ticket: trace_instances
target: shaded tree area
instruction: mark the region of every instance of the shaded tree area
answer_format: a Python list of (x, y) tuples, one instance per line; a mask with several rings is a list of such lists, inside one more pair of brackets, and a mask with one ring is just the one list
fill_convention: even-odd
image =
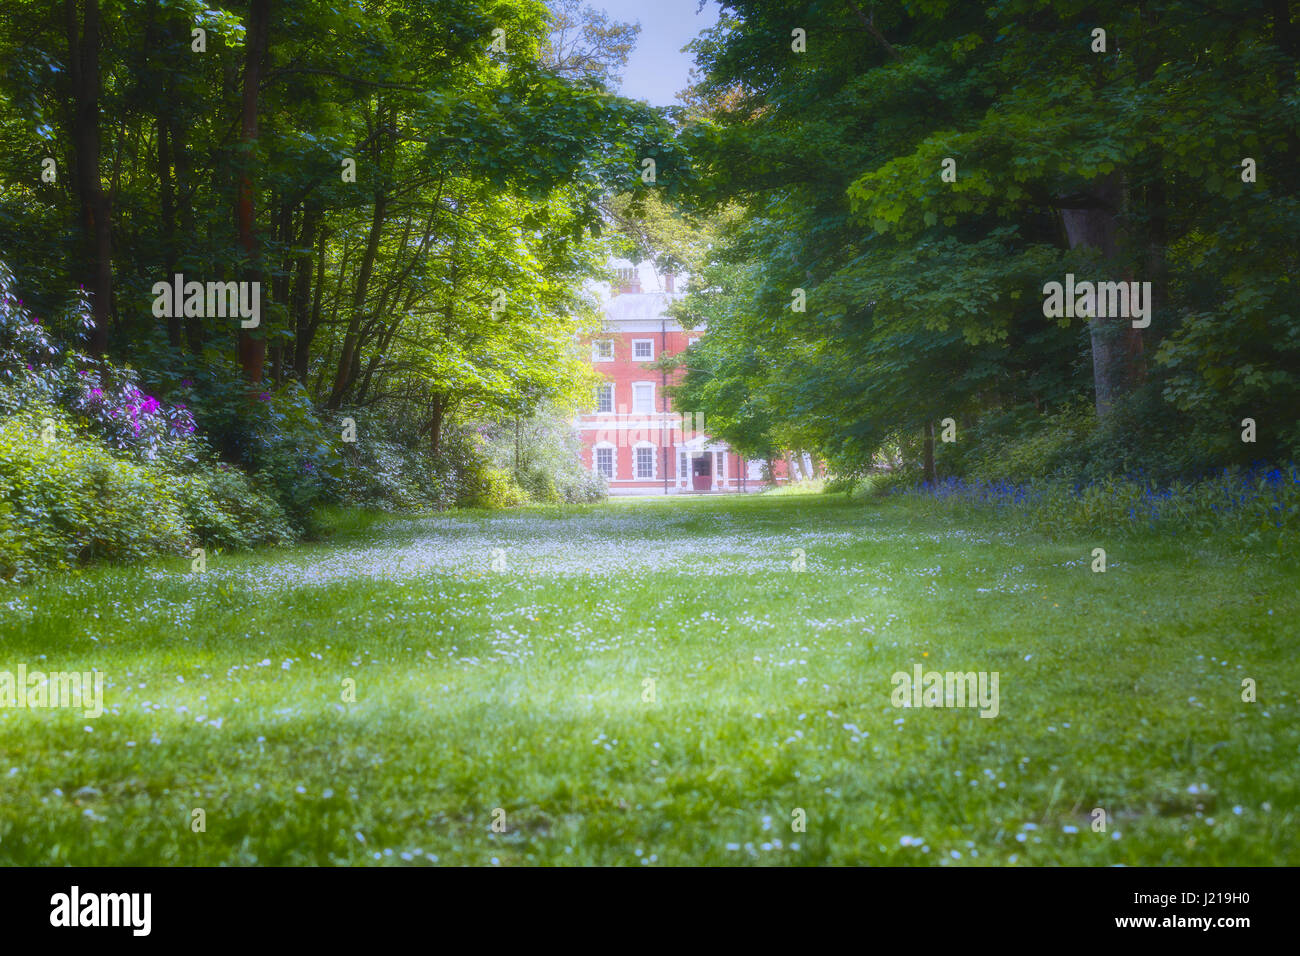
[[(181, 0), (65, 0), (56, 19), (45, 3), (14, 0), (0, 24), (0, 251), (31, 308), (55, 316), (77, 286), (87, 290), (94, 319), (84, 351), (136, 368), (151, 392), (188, 401), (202, 429), (226, 456), (258, 467), (256, 431), (280, 428), (284, 446), (314, 447), (337, 426), (315, 425), (349, 415), (364, 433), (437, 452), (452, 419), (527, 414), (544, 403), (571, 405), (590, 394), (574, 334), (593, 313), (581, 286), (604, 267), (607, 241), (599, 237), (603, 196), (641, 188), (641, 160), (655, 157), (661, 182), (682, 184), (689, 173), (664, 113), (611, 92), (638, 29), (566, 2), (552, 9), (535, 0), (431, 0), (341, 5), (309, 0), (260, 0), (213, 4)], [(261, 293), (257, 322), (195, 306), (158, 315), (156, 284), (183, 281), (257, 283)]]
[[(757, 455), (779, 446), (816, 449), (843, 474), (861, 473), (885, 450), (917, 463), (950, 418), (958, 440), (933, 443), (939, 473), (985, 472), (1009, 477), (1135, 471), (1172, 478), (1218, 465), (1290, 458), (1300, 450), (1300, 329), (1290, 293), (1300, 235), (1297, 195), (1297, 26), (1293, 3), (1248, 1), (1223, 9), (1193, 0), (1134, 4), (1047, 2), (826, 3), (737, 0), (694, 46), (699, 71), (686, 134), (699, 178), (692, 210), (725, 221), (724, 233), (694, 285), (685, 311), (709, 327), (678, 400), (706, 412), (713, 430)], [(1123, 318), (1045, 316), (1045, 285), (1076, 280), (1151, 283), (1150, 324)], [(1256, 422), (1257, 441), (1241, 440), (1246, 418)]]

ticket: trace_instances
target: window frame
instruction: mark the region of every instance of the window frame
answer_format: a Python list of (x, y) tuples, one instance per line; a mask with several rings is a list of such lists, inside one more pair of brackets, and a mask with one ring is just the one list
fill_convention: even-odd
[[(617, 446), (609, 442), (603, 442), (593, 446), (592, 454), (592, 464), (594, 472), (604, 474), (609, 481), (615, 480), (617, 476)], [(609, 472), (605, 472), (600, 461), (602, 452), (609, 452), (609, 460), (610, 468)]]
[[(633, 452), (633, 476), (635, 480), (655, 480), (658, 476), (658, 447), (650, 442), (641, 441), (635, 446)], [(641, 471), (642, 452), (649, 452), (650, 470), (650, 475), (643, 475)]]
[[(632, 397), (631, 412), (634, 414), (654, 414), (656, 410), (655, 406), (656, 398), (655, 389), (656, 383), (643, 381), (631, 382), (632, 392)], [(641, 409), (638, 405), (638, 396), (642, 389), (649, 389), (649, 405), (648, 409)]]

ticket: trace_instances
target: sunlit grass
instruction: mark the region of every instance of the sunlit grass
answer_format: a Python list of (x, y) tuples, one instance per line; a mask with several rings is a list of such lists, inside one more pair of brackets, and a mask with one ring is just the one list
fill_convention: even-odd
[[(895, 500), (862, 504), (822, 495), (649, 501), (399, 520), (333, 515), (331, 538), (295, 549), (208, 556), (208, 573), (192, 576), (188, 559), (53, 578), (0, 595), (0, 669), (104, 670), (107, 713), (96, 721), (71, 711), (0, 709), (0, 862), (24, 864), (567, 863), (1296, 864), (1297, 760), (1296, 568), (1162, 539), (1049, 541), (1009, 521), (958, 525)], [(926, 670), (999, 671), (1000, 716), (984, 720), (972, 709), (895, 709), (890, 675), (920, 662)], [(1108, 572), (1090, 571), (1090, 551), (1108, 547)], [(1241, 701), (1242, 678), (1257, 680), (1259, 702)], [(193, 809), (205, 809), (207, 832), (191, 832)], [(1090, 827), (1097, 806), (1110, 817), (1104, 834)], [(492, 832), (494, 809), (505, 810), (506, 833)], [(806, 833), (791, 830), (794, 810), (806, 812)], [(345, 677), (356, 681), (356, 702), (344, 702)]]

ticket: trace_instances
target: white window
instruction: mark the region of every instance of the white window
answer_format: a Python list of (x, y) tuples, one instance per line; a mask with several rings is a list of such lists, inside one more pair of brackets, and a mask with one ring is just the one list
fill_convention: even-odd
[(651, 479), (655, 478), (656, 450), (654, 446), (646, 445), (640, 445), (635, 450), (636, 479)]
[(614, 383), (604, 383), (596, 387), (596, 411), (599, 413), (610, 413), (614, 412)]
[(688, 342), (688, 346), (694, 346), (700, 341), (700, 337), (691, 337)]
[(592, 358), (593, 362), (605, 362), (614, 360), (614, 344), (613, 340), (594, 340), (592, 343)]
[(632, 341), (633, 353), (633, 359), (637, 361), (650, 361), (654, 359), (653, 348), (653, 339), (637, 339)]
[(726, 453), (718, 450), (715, 454), (715, 463), (714, 476), (720, 481), (726, 477)]
[(652, 413), (654, 409), (654, 383), (633, 383), (633, 413)]
[(687, 452), (683, 451), (679, 454), (678, 475), (679, 478), (685, 478), (690, 477), (690, 458)]
[(615, 455), (616, 449), (612, 446), (603, 446), (594, 448), (594, 458), (595, 470), (612, 480), (615, 476)]

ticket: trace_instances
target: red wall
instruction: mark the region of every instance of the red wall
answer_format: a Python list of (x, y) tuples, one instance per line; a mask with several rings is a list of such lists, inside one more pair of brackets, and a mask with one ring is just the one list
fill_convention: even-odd
[[(701, 333), (676, 331), (656, 332), (601, 332), (593, 340), (612, 340), (614, 344), (614, 360), (593, 362), (594, 369), (614, 385), (614, 413), (584, 414), (579, 417), (582, 423), (616, 422), (629, 416), (636, 418), (643, 414), (633, 412), (633, 382), (650, 382), (654, 384), (654, 414), (675, 409), (664, 393), (665, 378), (662, 372), (645, 367), (665, 351), (674, 356), (686, 350), (691, 339), (700, 337)], [(676, 482), (678, 449), (670, 447), (680, 444), (682, 437), (680, 430), (662, 429), (649, 421), (632, 429), (582, 430), (582, 461), (587, 468), (594, 467), (594, 444), (599, 440), (609, 441), (617, 445), (615, 480), (630, 482), (634, 479), (635, 447), (638, 441), (648, 441), (656, 446), (656, 477), (621, 486), (625, 488), (662, 489), (665, 466), (671, 488)], [(737, 453), (727, 452), (724, 488), (740, 488), (743, 464)], [(633, 360), (633, 340), (652, 339), (653, 360)], [(685, 374), (680, 370), (667, 375), (666, 384), (672, 385)], [(776, 462), (778, 480), (786, 479), (784, 462)], [(687, 438), (694, 437), (694, 419), (688, 419), (684, 426), (688, 431)], [(583, 343), (584, 354), (591, 355), (591, 339)], [(670, 446), (669, 460), (665, 462), (664, 445)], [(747, 481), (751, 489), (754, 481)]]

